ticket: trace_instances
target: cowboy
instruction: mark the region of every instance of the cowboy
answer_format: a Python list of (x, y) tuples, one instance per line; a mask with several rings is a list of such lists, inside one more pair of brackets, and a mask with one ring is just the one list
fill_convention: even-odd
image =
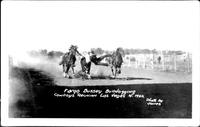
[(75, 67), (76, 58), (76, 54), (80, 55), (78, 56), (84, 56), (77, 50), (78, 48), (79, 47), (75, 45), (71, 45), (70, 49), (69, 50), (70, 53), (74, 54), (74, 57), (72, 58), (73, 60), (73, 67)]
[(101, 63), (102, 60), (106, 57), (110, 57), (110, 55), (105, 55), (98, 57), (96, 55), (94, 51), (92, 50), (93, 51), (89, 52), (89, 54), (91, 62), (92, 62), (96, 65), (109, 66), (111, 66), (107, 63)]
[(80, 51), (76, 50), (78, 49), (78, 46), (74, 45), (71, 45), (69, 49), (69, 52), (71, 52), (75, 53), (76, 56), (76, 52), (79, 56), (82, 56), (82, 54), (78, 52)]

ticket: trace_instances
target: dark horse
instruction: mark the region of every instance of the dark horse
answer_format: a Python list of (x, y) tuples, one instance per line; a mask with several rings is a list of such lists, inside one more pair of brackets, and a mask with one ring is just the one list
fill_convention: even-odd
[(121, 51), (122, 49), (121, 48), (117, 48), (117, 49), (112, 55), (110, 58), (109, 60), (108, 58), (108, 61), (111, 65), (111, 69), (114, 79), (116, 76), (116, 75), (121, 73), (121, 66), (123, 62), (123, 60)]
[(65, 54), (62, 58), (62, 62), (59, 64), (63, 66), (63, 76), (69, 78), (70, 77), (68, 73), (69, 69), (71, 68), (74, 75), (74, 66), (76, 59), (76, 57), (74, 53), (73, 52), (69, 52)]

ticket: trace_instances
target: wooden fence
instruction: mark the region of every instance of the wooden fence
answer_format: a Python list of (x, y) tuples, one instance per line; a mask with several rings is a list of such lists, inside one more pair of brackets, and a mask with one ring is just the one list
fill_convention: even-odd
[(192, 72), (192, 55), (188, 53), (181, 55), (174, 55), (176, 54), (171, 55), (155, 54), (146, 54), (132, 55), (128, 57), (124, 57), (124, 66), (129, 66), (133, 67), (137, 69), (149, 69), (161, 71), (179, 72)]

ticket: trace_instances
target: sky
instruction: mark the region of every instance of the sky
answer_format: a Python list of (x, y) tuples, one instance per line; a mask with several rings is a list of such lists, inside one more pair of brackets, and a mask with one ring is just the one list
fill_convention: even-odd
[(2, 27), (3, 42), (7, 45), (9, 52), (14, 54), (25, 51), (42, 49), (62, 51), (66, 51), (72, 43), (78, 46), (80, 51), (88, 50), (90, 49), (99, 47), (106, 50), (113, 50), (118, 47), (129, 48), (154, 49), (161, 50), (165, 49), (170, 50), (176, 50), (191, 51), (199, 44), (199, 7), (198, 1), (161, 1), (163, 2), (155, 1), (107, 1), (61, 1), (57, 2), (53, 1), (16, 1), (2, 1)]

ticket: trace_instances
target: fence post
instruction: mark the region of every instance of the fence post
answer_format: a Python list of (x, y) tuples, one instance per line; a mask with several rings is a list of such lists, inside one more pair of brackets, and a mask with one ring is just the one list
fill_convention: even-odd
[(143, 64), (143, 69), (146, 69), (146, 57), (143, 53), (143, 59), (144, 57)]
[(162, 62), (162, 68), (164, 72), (165, 70), (165, 59), (163, 53), (163, 51), (161, 51), (161, 55), (163, 59)]
[(176, 54), (175, 53), (173, 54), (174, 58), (174, 70), (176, 73), (177, 68), (176, 61)]
[(154, 53), (153, 53), (150, 58), (151, 64), (151, 69), (155, 70), (154, 69)]
[(189, 73), (190, 71), (190, 62), (189, 53), (187, 53), (187, 62), (188, 60), (187, 69)]

